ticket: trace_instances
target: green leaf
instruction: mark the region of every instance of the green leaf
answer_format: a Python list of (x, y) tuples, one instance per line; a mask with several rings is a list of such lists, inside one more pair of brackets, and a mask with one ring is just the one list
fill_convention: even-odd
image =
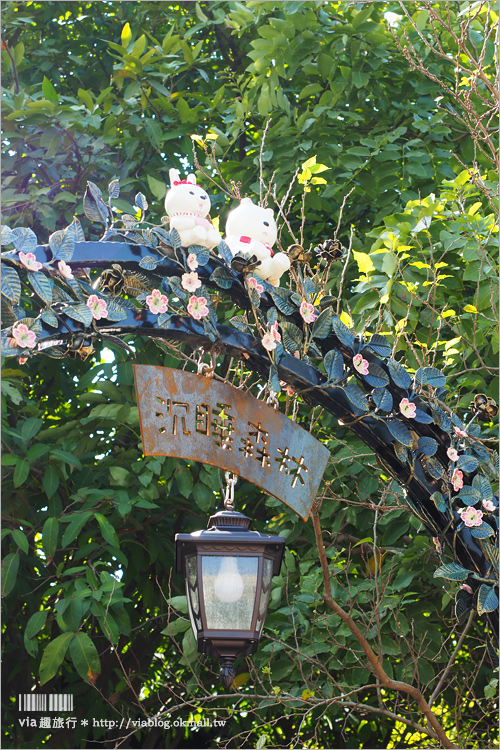
[(52, 559), (56, 551), (59, 532), (59, 523), (57, 517), (50, 517), (45, 522), (42, 531), (42, 546), (47, 556)]
[(28, 418), (22, 425), (21, 429), (21, 433), (24, 443), (29, 442), (40, 430), (43, 424), (43, 420), (36, 418)]
[(12, 529), (12, 536), (15, 542), (20, 549), (27, 555), (29, 551), (29, 543), (27, 538), (25, 534), (19, 529)]
[(413, 445), (413, 440), (410, 431), (407, 426), (399, 422), (392, 421), (385, 422), (387, 428), (393, 437), (400, 443), (410, 449)]
[(494, 587), (486, 584), (482, 584), (478, 592), (477, 605), (477, 609), (478, 615), (496, 610), (498, 608), (499, 602), (498, 597), (495, 592)]
[(190, 626), (190, 621), (182, 618), (178, 618), (172, 622), (165, 628), (161, 632), (162, 634), (170, 637), (174, 637), (181, 633), (185, 632)]
[(19, 553), (8, 553), (2, 562), (1, 569), (1, 591), (2, 597), (8, 596), (8, 595), (14, 588), (16, 581), (20, 558)]
[(14, 487), (18, 487), (22, 485), (26, 480), (29, 474), (30, 466), (28, 462), (24, 460), (20, 460), (16, 465), (14, 470), (13, 481)]
[(21, 293), (21, 284), (19, 276), (15, 269), (5, 264), (2, 264), (1, 275), (1, 293), (9, 300), (16, 305), (19, 301)]
[(61, 545), (64, 549), (78, 536), (89, 520), (94, 515), (89, 510), (80, 514), (70, 521), (62, 537)]
[(37, 635), (44, 626), (48, 615), (50, 610), (46, 609), (44, 610), (38, 611), (33, 614), (28, 621), (25, 632), (26, 637), (30, 639)]
[(168, 601), (168, 605), (184, 614), (188, 613), (187, 597), (185, 596), (176, 596), (169, 599)]
[(43, 685), (55, 676), (59, 668), (63, 661), (69, 646), (75, 635), (73, 632), (66, 632), (52, 640), (45, 649), (40, 664), (40, 685)]
[(72, 454), (60, 448), (56, 448), (51, 449), (51, 454), (53, 457), (78, 469), (82, 469), (82, 465), (80, 461)]
[(455, 563), (448, 563), (440, 567), (434, 572), (433, 577), (442, 577), (448, 580), (459, 581), (464, 581), (471, 575), (471, 571)]
[(95, 513), (95, 519), (97, 520), (100, 527), (103, 538), (113, 547), (119, 548), (120, 546), (119, 540), (115, 530), (112, 525), (105, 516), (99, 513)]
[(411, 385), (412, 380), (409, 374), (403, 366), (395, 360), (389, 359), (387, 364), (388, 364), (390, 374), (393, 381), (395, 385), (399, 387), (404, 389), (408, 389)]
[(59, 475), (56, 468), (50, 464), (46, 468), (44, 473), (43, 482), (43, 488), (48, 498), (52, 497), (58, 488), (60, 481)]
[(69, 651), (74, 665), (79, 675), (88, 683), (94, 684), (98, 677), (101, 671), (101, 666), (98, 652), (94, 644), (90, 638), (86, 633), (76, 632), (70, 644)]
[(59, 98), (57, 93), (53, 85), (45, 75), (42, 84), (42, 90), (44, 97), (54, 104), (58, 104)]
[(152, 194), (159, 202), (164, 199), (167, 190), (165, 182), (157, 179), (147, 174), (147, 181)]

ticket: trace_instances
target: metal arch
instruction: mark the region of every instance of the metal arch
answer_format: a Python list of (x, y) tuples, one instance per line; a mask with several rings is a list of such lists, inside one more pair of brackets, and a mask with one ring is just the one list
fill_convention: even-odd
[[(483, 577), (488, 577), (490, 566), (480, 546), (467, 527), (455, 534), (452, 528), (461, 517), (453, 510), (453, 519), (437, 510), (430, 496), (439, 489), (439, 482), (429, 478), (420, 459), (416, 457), (412, 471), (397, 458), (392, 446), (394, 439), (383, 422), (367, 415), (359, 422), (352, 418), (363, 415), (347, 399), (341, 388), (330, 387), (320, 388), (326, 380), (321, 371), (286, 353), (278, 365), (279, 376), (293, 387), (307, 404), (321, 406), (351, 429), (379, 458), (384, 466), (405, 490), (410, 506), (432, 532), (439, 531), (455, 549), (458, 561), (465, 567), (476, 571)], [(217, 324), (219, 338), (215, 344), (207, 337), (201, 324), (186, 316), (172, 316), (168, 328), (156, 326), (157, 316), (143, 310), (130, 310), (127, 318), (114, 325), (94, 321), (96, 329), (100, 334), (123, 335), (132, 334), (186, 343), (209, 350), (213, 348), (244, 361), (247, 367), (267, 379), (269, 372), (270, 361), (259, 340), (234, 328)], [(142, 271), (138, 261), (151, 253), (151, 248), (122, 242), (76, 242), (72, 260), (68, 262), (73, 271), (80, 269), (105, 269), (115, 262), (128, 270)], [(42, 322), (42, 333), (38, 340), (40, 350), (62, 344), (76, 334), (83, 334), (87, 339), (91, 333), (82, 324), (62, 315), (68, 332), (55, 331)], [(436, 425), (417, 424), (418, 435), (433, 437), (439, 443), (437, 457), (446, 463), (446, 450), (449, 445), (449, 436)], [(224, 292), (244, 310), (250, 307), (241, 275), (233, 270), (235, 284)], [(171, 257), (173, 250), (163, 249), (164, 256), (152, 274), (160, 279), (179, 272), (178, 264)], [(196, 270), (206, 285), (219, 289), (208, 278), (218, 266), (228, 267), (222, 261), (212, 256), (209, 262)], [(348, 361), (352, 355), (333, 334), (322, 341), (324, 353), (336, 346)], [(49, 245), (36, 247), (36, 258), (46, 263), (52, 256)], [(387, 372), (386, 364), (374, 354), (365, 351), (364, 356)], [(498, 633), (498, 612), (486, 613), (494, 633)], [(391, 384), (388, 388), (396, 399), (404, 397), (403, 391)], [(2, 258), (15, 262), (16, 253), (3, 253)], [(263, 295), (261, 305), (264, 310), (273, 303)], [(417, 400), (417, 405), (426, 411), (426, 404)]]

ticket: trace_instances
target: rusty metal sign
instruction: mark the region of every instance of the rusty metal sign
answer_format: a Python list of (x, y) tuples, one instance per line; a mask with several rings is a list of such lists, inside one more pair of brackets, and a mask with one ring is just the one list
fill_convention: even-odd
[(206, 376), (158, 366), (134, 365), (134, 371), (144, 455), (163, 455), (189, 459), (213, 465), (246, 479), (286, 504), (299, 515), (307, 520), (329, 457), (329, 450), (294, 422), (269, 405), (240, 390)]

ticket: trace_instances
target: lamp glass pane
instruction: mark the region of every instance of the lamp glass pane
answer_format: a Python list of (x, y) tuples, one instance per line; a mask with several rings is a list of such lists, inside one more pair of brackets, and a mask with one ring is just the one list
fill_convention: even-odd
[(258, 557), (247, 557), (204, 555), (202, 559), (202, 574), (206, 619), (206, 626), (208, 630), (250, 630), (254, 610), (257, 584), (258, 564)]
[(273, 567), (273, 563), (269, 558), (264, 558), (263, 563), (263, 576), (259, 608), (257, 615), (257, 631), (261, 631), (264, 623), (267, 610), (271, 586)]
[(186, 563), (187, 572), (186, 579), (186, 589), (189, 614), (193, 631), (197, 636), (197, 631), (202, 629), (199, 608), (199, 600), (197, 574), (197, 559), (196, 554), (187, 558)]

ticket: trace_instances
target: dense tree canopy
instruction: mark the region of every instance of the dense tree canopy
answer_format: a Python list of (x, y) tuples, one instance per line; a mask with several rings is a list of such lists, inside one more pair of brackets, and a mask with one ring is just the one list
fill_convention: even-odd
[[(491, 414), (477, 409), (477, 393), (495, 399), (498, 389), (497, 275), (495, 269), (498, 155), (494, 138), (498, 105), (494, 38), (498, 17), (490, 3), (221, 2), (4, 2), (2, 41), (3, 87), (3, 224), (34, 229), (40, 244), (79, 217), (87, 239), (99, 239), (103, 229), (85, 218), (83, 197), (89, 180), (103, 190), (118, 178), (122, 192), (111, 202), (117, 211), (141, 218), (132, 196), (140, 192), (149, 199), (147, 221), (160, 225), (169, 168), (195, 172), (208, 193), (221, 230), (237, 195), (266, 199), (278, 216), (281, 250), (295, 243), (312, 252), (309, 269), (325, 270), (313, 247), (337, 235), (345, 247), (343, 257), (330, 264), (325, 290), (340, 321), (360, 335), (384, 334), (395, 358), (413, 374), (421, 367), (439, 367), (447, 377), (447, 390), (435, 395), (443, 412), (457, 414), (487, 472), (497, 438)], [(325, 576), (317, 552), (326, 560), (332, 597), (359, 627), (388, 677), (418, 690), (443, 727), (451, 747), (495, 747), (497, 663), (486, 620), (474, 615), (477, 597), (454, 581), (432, 578), (437, 567), (453, 559), (453, 548), (430, 537), (421, 518), (409, 513), (403, 491), (361, 440), (333, 417), (295, 394), (280, 393), (280, 408), (326, 444), (331, 453), (313, 525), (243, 481), (237, 487), (237, 506), (255, 520), (254, 527), (286, 536), (285, 564), (273, 587), (263, 640), (256, 656), (239, 664), (239, 677), (225, 696), (218, 687), (215, 664), (198, 655), (187, 617), (182, 578), (173, 573), (173, 534), (203, 527), (221, 499), (218, 471), (211, 466), (143, 455), (131, 362), (196, 369), (193, 348), (132, 336), (126, 350), (116, 342), (93, 338), (92, 349), (61, 358), (5, 359), (3, 374), (4, 706), (6, 747), (219, 747), (442, 747), (414, 693), (381, 684), (352, 630), (325, 603)], [(74, 694), (77, 724), (55, 728), (20, 726), (13, 695), (29, 693), (37, 684), (37, 691)], [(216, 374), (258, 395), (265, 382), (228, 356), (220, 356)], [(141, 721), (161, 715), (171, 726), (119, 729), (121, 719)], [(21, 311), (7, 299), (2, 307), (4, 328), (21, 319)], [(178, 718), (211, 722), (195, 731), (173, 724)], [(114, 728), (81, 724), (84, 717), (118, 721)], [(218, 320), (229, 321), (236, 311), (219, 299)]]

